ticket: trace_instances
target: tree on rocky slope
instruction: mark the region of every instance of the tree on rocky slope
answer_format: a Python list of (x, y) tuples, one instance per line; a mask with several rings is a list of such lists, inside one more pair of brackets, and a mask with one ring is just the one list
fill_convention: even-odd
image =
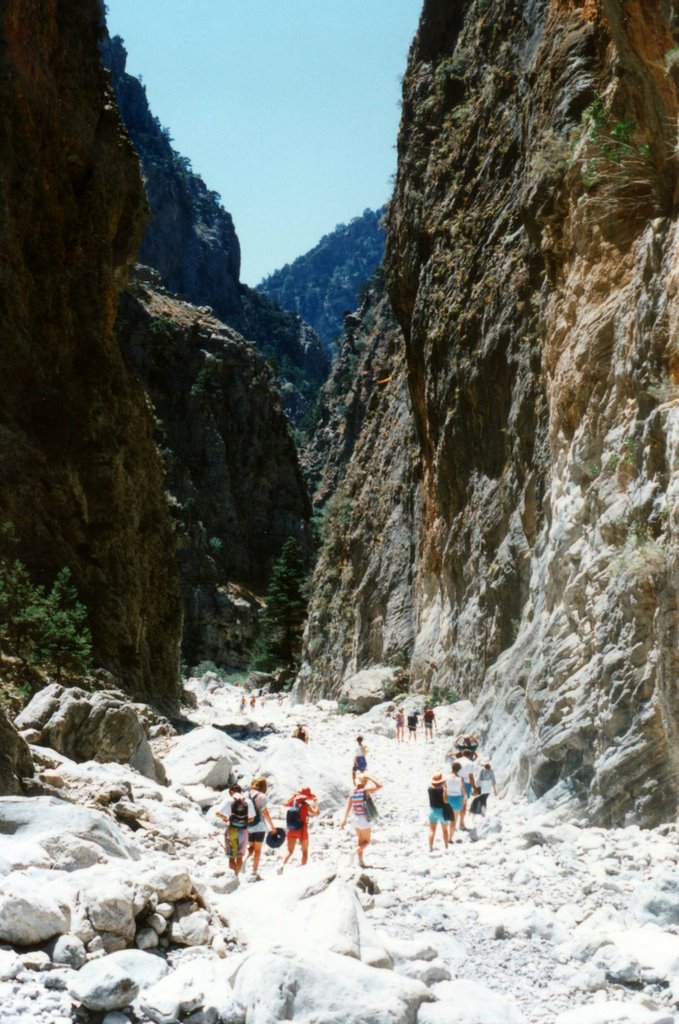
[(300, 546), (294, 538), (289, 538), (284, 544), (280, 555), (273, 568), (270, 582), (265, 597), (265, 607), (260, 620), (260, 634), (253, 654), (252, 667), (259, 670), (268, 671), (280, 668), (292, 668), (296, 665), (301, 648), (302, 630), (306, 613), (307, 599), (305, 593), (306, 571)]

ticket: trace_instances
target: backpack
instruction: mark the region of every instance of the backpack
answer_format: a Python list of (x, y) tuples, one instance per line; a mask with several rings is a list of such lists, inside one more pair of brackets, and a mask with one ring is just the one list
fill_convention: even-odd
[(425, 723), (431, 723), (434, 719), (434, 713), (432, 709), (427, 709), (424, 713), (424, 719)]
[(247, 828), (248, 822), (248, 812), (247, 803), (244, 797), (240, 796), (236, 796), (232, 801), (230, 817), (230, 826), (241, 829)]
[(262, 817), (260, 809), (257, 803), (257, 797), (262, 795), (260, 791), (250, 791), (250, 798), (255, 810), (255, 818), (249, 823), (249, 827), (253, 829), (262, 822)]
[(303, 827), (303, 823), (298, 806), (294, 805), (287, 810), (286, 819), (286, 826), (289, 831), (300, 831)]

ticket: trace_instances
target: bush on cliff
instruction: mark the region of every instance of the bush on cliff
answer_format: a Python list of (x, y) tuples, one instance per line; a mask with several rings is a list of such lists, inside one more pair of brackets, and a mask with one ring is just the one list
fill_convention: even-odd
[(294, 669), (301, 649), (302, 630), (306, 614), (307, 600), (305, 594), (306, 572), (301, 550), (296, 540), (289, 538), (284, 544), (280, 555), (273, 568), (270, 582), (265, 597), (265, 607), (260, 618), (260, 634), (253, 652), (252, 668), (261, 671), (270, 671), (281, 667)]

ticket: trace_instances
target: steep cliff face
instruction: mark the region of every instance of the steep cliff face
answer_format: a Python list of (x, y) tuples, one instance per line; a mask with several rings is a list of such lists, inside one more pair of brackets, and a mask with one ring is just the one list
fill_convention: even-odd
[(392, 315), (382, 284), (378, 281), (359, 312), (348, 317), (344, 337), (330, 377), (322, 391), (319, 418), (303, 456), (309, 477), (315, 484), (315, 505), (322, 510), (322, 544), (312, 584), (299, 685), (301, 693), (337, 695), (345, 678), (375, 663), (405, 670), (412, 655), (417, 630), (413, 572), (420, 559), (421, 466), (410, 404), (402, 334)]
[(162, 451), (178, 536), (178, 557), (185, 619), (183, 656), (190, 667), (205, 659), (232, 666), (244, 666), (257, 631), (258, 594), (263, 594), (272, 564), (288, 537), (294, 537), (307, 552), (310, 547), (310, 504), (299, 466), (296, 450), (268, 365), (252, 344), (211, 316), (165, 291), (156, 272), (137, 266), (120, 302), (118, 337), (132, 365), (147, 388), (156, 412), (156, 437)]
[(294, 313), (283, 309), (240, 282), (240, 247), (231, 216), (222, 206), (219, 194), (208, 189), (202, 178), (191, 169), (190, 161), (172, 148), (170, 136), (150, 110), (145, 89), (140, 80), (126, 73), (127, 54), (121, 37), (104, 37), (101, 43), (102, 57), (110, 72), (121, 115), (139, 158), (151, 213), (139, 252), (139, 261), (159, 271), (164, 287), (194, 304), (210, 306), (216, 317), (250, 339), (275, 365), (285, 410), (292, 422), (300, 423), (330, 370), (328, 357), (316, 333)]
[(258, 290), (286, 309), (295, 311), (314, 328), (328, 350), (333, 352), (342, 335), (344, 315), (358, 305), (362, 289), (382, 263), (384, 251), (384, 208), (377, 211), (367, 210), (347, 224), (340, 224), (307, 253), (270, 275), (258, 286)]
[(69, 566), (88, 610), (96, 663), (114, 672), (133, 693), (155, 701), (172, 700), (177, 685), (180, 612), (171, 527), (162, 487), (162, 468), (152, 440), (153, 425), (143, 390), (127, 366), (113, 336), (116, 296), (145, 225), (146, 209), (136, 157), (121, 125), (96, 49), (103, 12), (96, 0), (9, 0), (0, 17), (0, 72), (4, 99), (0, 122), (1, 191), (0, 224), (4, 256), (0, 278), (3, 329), (0, 350), (0, 373), (5, 383), (0, 421), (0, 521), (12, 521), (22, 541), (18, 554), (42, 582), (50, 581), (63, 565)]
[(594, 822), (654, 822), (675, 813), (679, 791), (677, 611), (679, 375), (674, 138), (677, 112), (674, 72), (676, 13), (669, 2), (551, 0), (545, 3), (426, 0), (404, 83), (397, 183), (388, 223), (387, 265), (392, 301), (403, 329), (416, 427), (424, 462), (424, 509), (416, 585), (417, 635), (410, 677), (415, 689), (444, 681), (480, 703), (483, 733), (515, 785), (536, 795), (575, 801)]

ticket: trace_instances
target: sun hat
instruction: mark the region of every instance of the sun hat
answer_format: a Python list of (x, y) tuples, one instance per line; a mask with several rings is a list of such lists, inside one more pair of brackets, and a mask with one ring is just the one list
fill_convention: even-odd
[(295, 796), (297, 797), (301, 797), (307, 800), (316, 800), (317, 798), (315, 794), (311, 791), (309, 787), (305, 787), (305, 788), (298, 790)]
[(440, 772), (438, 772), (432, 776), (431, 781), (431, 785), (438, 785), (444, 782), (444, 775)]
[(285, 841), (286, 833), (284, 829), (279, 827), (269, 832), (266, 836), (265, 842), (270, 848), (275, 849), (279, 848)]

